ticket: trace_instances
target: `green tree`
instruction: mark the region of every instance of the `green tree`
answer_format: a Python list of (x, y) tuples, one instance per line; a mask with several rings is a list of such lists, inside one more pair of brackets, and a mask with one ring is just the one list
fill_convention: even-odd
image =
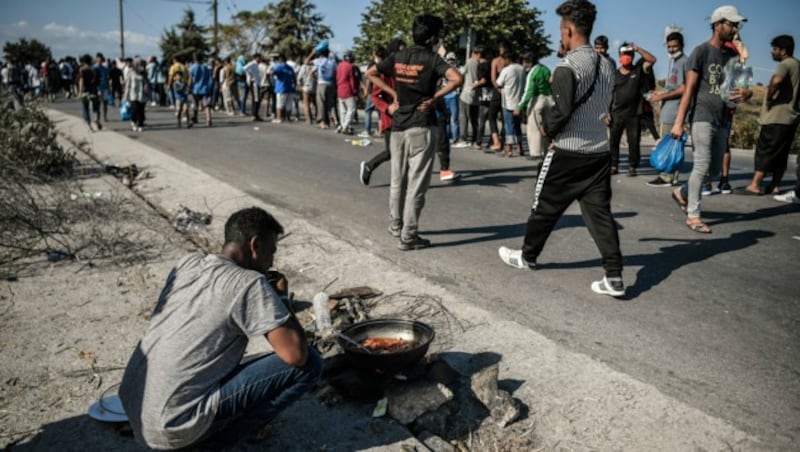
[(384, 45), (392, 38), (399, 37), (412, 45), (411, 26), (414, 15), (425, 13), (435, 14), (444, 20), (445, 28), (442, 41), (446, 49), (461, 54), (459, 46), (459, 37), (468, 30), (475, 32), (477, 39), (476, 44), (494, 48), (501, 39), (508, 39), (519, 53), (530, 51), (541, 59), (551, 54), (549, 36), (544, 34), (543, 23), (540, 19), (541, 11), (535, 8), (530, 8), (525, 0), (373, 0), (371, 5), (362, 13), (361, 36), (355, 38), (358, 59), (369, 59), (373, 48), (378, 44)]
[(16, 42), (6, 42), (3, 47), (3, 51), (7, 59), (17, 64), (25, 64), (30, 63), (38, 67), (39, 64), (47, 59), (52, 57), (51, 49), (46, 45), (36, 39), (27, 40), (23, 38)]
[(251, 55), (257, 52), (266, 50), (264, 47), (268, 41), (268, 30), (270, 26), (269, 14), (265, 8), (257, 12), (241, 11), (234, 15), (230, 24), (221, 24), (219, 31), (220, 48), (223, 54), (246, 55)]
[(168, 30), (165, 30), (159, 43), (164, 61), (170, 61), (175, 55), (185, 60), (191, 59), (194, 53), (199, 52), (204, 56), (210, 55), (210, 45), (207, 35), (207, 29), (195, 23), (195, 15), (193, 9), (189, 8), (184, 11), (184, 16), (181, 22)]
[(323, 24), (323, 15), (314, 12), (316, 6), (307, 0), (282, 0), (274, 4), (268, 4), (267, 9), (271, 24), (268, 30), (268, 39), (273, 51), (285, 53), (298, 59), (307, 55), (318, 41), (333, 37), (333, 32), (327, 25)]

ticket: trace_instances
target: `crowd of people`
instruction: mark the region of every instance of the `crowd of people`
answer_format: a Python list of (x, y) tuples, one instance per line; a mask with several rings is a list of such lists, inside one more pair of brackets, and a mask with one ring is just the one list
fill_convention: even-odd
[[(600, 252), (604, 275), (589, 286), (596, 293), (620, 298), (626, 294), (618, 228), (611, 211), (612, 175), (620, 173), (622, 135), (628, 140), (627, 176), (638, 177), (642, 130), (656, 138), (691, 136), (693, 162), (688, 181), (681, 183), (679, 172), (659, 174), (647, 185), (672, 188), (671, 198), (685, 214), (687, 228), (698, 233), (712, 232), (701, 216), (701, 200), (714, 190), (708, 185), (719, 176), (718, 191), (729, 194), (730, 134), (736, 107), (753, 96), (748, 82), (731, 84), (746, 67), (748, 52), (738, 31), (747, 19), (733, 6), (718, 7), (710, 16), (711, 38), (684, 55), (685, 41), (680, 29), (674, 28), (664, 38), (669, 62), (664, 85), (658, 87), (653, 69), (658, 57), (632, 42), (623, 42), (612, 59), (606, 35), (591, 39), (597, 10), (588, 0), (567, 0), (556, 9), (560, 22), (560, 61), (552, 71), (531, 54), (507, 41), (471, 48), (464, 65), (440, 44), (444, 26), (441, 18), (426, 13), (413, 18), (410, 44), (396, 38), (373, 49), (371, 63), (360, 68), (350, 51), (337, 58), (323, 41), (300, 62), (284, 53), (205, 59), (201, 54), (164, 62), (153, 57), (109, 61), (101, 54), (35, 65), (6, 64), (2, 81), (19, 109), (26, 95), (53, 100), (60, 91), (81, 101), (85, 120), (91, 129), (102, 129), (110, 106), (129, 106), (133, 132), (145, 130), (147, 108), (173, 108), (177, 127), (190, 128), (199, 123), (200, 111), (208, 128), (217, 114), (249, 116), (253, 121), (297, 121), (345, 135), (355, 135), (359, 101), (364, 100), (364, 137), (383, 137), (383, 150), (360, 166), (360, 183), (369, 185), (372, 172), (387, 160), (391, 167), (388, 230), (403, 251), (424, 249), (432, 243), (419, 234), (419, 222), (437, 155), (442, 182), (459, 178), (450, 167), (450, 148), (470, 149), (503, 157), (525, 156), (539, 164), (533, 197), (521, 248), (500, 247), (497, 254), (507, 266), (532, 270), (559, 218), (575, 200), (579, 203), (585, 224)], [(153, 448), (228, 447), (259, 428), (311, 387), (321, 371), (319, 354), (309, 347), (286, 299), (287, 283), (282, 275), (270, 271), (282, 227), (270, 214), (255, 208), (236, 212), (225, 225), (225, 245), (220, 255), (190, 255), (176, 265), (154, 311), (151, 325), (129, 361), (119, 393), (138, 442)], [(779, 63), (767, 86), (754, 162), (754, 175), (742, 194), (772, 194), (778, 201), (800, 203), (800, 173), (795, 189), (781, 195), (779, 189), (800, 119), (800, 63), (794, 56), (794, 39), (787, 34), (772, 39), (772, 58)], [(240, 364), (248, 336), (264, 335), (277, 353), (244, 365)]]

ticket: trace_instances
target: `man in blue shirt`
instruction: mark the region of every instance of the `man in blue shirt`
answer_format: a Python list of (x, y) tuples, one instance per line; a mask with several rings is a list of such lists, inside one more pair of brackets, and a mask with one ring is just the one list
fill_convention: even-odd
[(99, 100), (102, 107), (103, 118), (104, 122), (108, 122), (107, 115), (109, 97), (113, 103), (113, 97), (111, 97), (109, 82), (109, 70), (105, 63), (105, 59), (102, 53), (96, 53), (96, 63), (93, 67), (100, 74), (99, 87), (102, 98)]
[(274, 77), (274, 88), (276, 96), (276, 119), (272, 122), (280, 123), (282, 122), (286, 112), (292, 106), (295, 90), (295, 72), (291, 66), (287, 64), (285, 55), (281, 53), (276, 58), (276, 64), (272, 69), (272, 74)]
[(197, 123), (198, 108), (202, 107), (205, 112), (206, 123), (209, 128), (212, 124), (211, 115), (211, 97), (213, 85), (213, 81), (212, 70), (203, 63), (203, 56), (199, 53), (195, 54), (194, 62), (189, 68), (191, 91), (194, 99), (193, 116), (191, 121)]

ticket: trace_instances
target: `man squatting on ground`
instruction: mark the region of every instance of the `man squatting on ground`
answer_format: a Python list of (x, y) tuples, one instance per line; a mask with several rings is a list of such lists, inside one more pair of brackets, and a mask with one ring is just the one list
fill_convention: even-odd
[(622, 259), (617, 228), (610, 209), (611, 192), (610, 175), (612, 163), (605, 123), (612, 97), (615, 73), (613, 66), (607, 59), (595, 53), (589, 42), (596, 14), (596, 7), (587, 0), (570, 0), (561, 4), (556, 11), (560, 18), (561, 46), (566, 58), (554, 69), (552, 86), (555, 107), (543, 110), (543, 134), (552, 139), (552, 147), (545, 156), (537, 179), (531, 213), (528, 220), (522, 250), (513, 250), (503, 246), (499, 250), (500, 258), (508, 265), (519, 269), (535, 268), (536, 261), (559, 218), (574, 199), (579, 201), (585, 223), (601, 254), (606, 277), (591, 284), (593, 292), (619, 297), (625, 293), (622, 277)]
[[(441, 18), (427, 14), (415, 16), (412, 27), (414, 45), (389, 56), (367, 71), (367, 76), (373, 84), (389, 94), (394, 100), (388, 111), (394, 118), (390, 145), (391, 157), (390, 214), (391, 218), (390, 233), (400, 239), (399, 250), (412, 250), (424, 248), (430, 245), (430, 241), (418, 236), (418, 219), (425, 202), (425, 195), (429, 186), (437, 133), (435, 106), (438, 100), (462, 84), (463, 76), (432, 49), (438, 47), (443, 25)], [(384, 74), (395, 78), (396, 88), (391, 87), (379, 75)], [(449, 82), (437, 91), (437, 83), (443, 76)]]
[[(254, 207), (235, 212), (225, 224), (225, 244), (220, 255), (195, 253), (182, 258), (172, 270), (155, 306), (149, 327), (136, 347), (125, 371), (119, 393), (137, 442), (153, 449), (171, 449), (195, 446), (216, 450), (227, 449), (254, 433), (313, 386), (321, 372), (322, 362), (316, 351), (307, 345), (302, 327), (278, 295), (288, 293), (288, 282), (279, 272), (271, 272), (279, 234), (283, 233), (283, 227), (266, 211)], [(275, 353), (240, 364), (249, 338), (263, 335), (270, 344)]]

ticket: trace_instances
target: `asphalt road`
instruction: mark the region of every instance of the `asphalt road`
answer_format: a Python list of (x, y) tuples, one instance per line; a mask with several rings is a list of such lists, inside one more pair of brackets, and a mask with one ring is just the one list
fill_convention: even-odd
[[(421, 234), (433, 240), (433, 248), (414, 252), (397, 251), (396, 242), (387, 232), (389, 165), (376, 169), (368, 189), (358, 181), (358, 163), (378, 152), (382, 143), (357, 148), (344, 141), (346, 137), (297, 123), (257, 123), (216, 113), (214, 128), (175, 129), (174, 113), (166, 109), (149, 109), (146, 132), (132, 133), (127, 122), (111, 121), (105, 128), (124, 133), (180, 159), (263, 200), (295, 212), (348, 241), (365, 248), (403, 268), (425, 276), (491, 310), (548, 336), (569, 349), (584, 353), (689, 404), (784, 446), (800, 440), (800, 250), (800, 209), (765, 196), (715, 195), (703, 200), (704, 216), (713, 227), (713, 235), (703, 235), (689, 231), (667, 189), (646, 187), (654, 172), (644, 167), (637, 178), (613, 177), (613, 211), (619, 224), (628, 298), (618, 300), (593, 294), (588, 285), (602, 275), (598, 252), (583, 224), (577, 204), (570, 207), (547, 242), (536, 271), (519, 271), (503, 265), (496, 253), (500, 245), (519, 247), (530, 207), (536, 170), (529, 160), (499, 158), (472, 150), (453, 150), (452, 167), (464, 176), (452, 185), (441, 184), (435, 175), (420, 222)], [(752, 153), (735, 150), (732, 177), (734, 187), (744, 187), (752, 172)], [(77, 115), (80, 111), (78, 102), (61, 100), (54, 107)], [(794, 155), (782, 189), (788, 189), (794, 182)], [(683, 180), (691, 166), (684, 166)]]

